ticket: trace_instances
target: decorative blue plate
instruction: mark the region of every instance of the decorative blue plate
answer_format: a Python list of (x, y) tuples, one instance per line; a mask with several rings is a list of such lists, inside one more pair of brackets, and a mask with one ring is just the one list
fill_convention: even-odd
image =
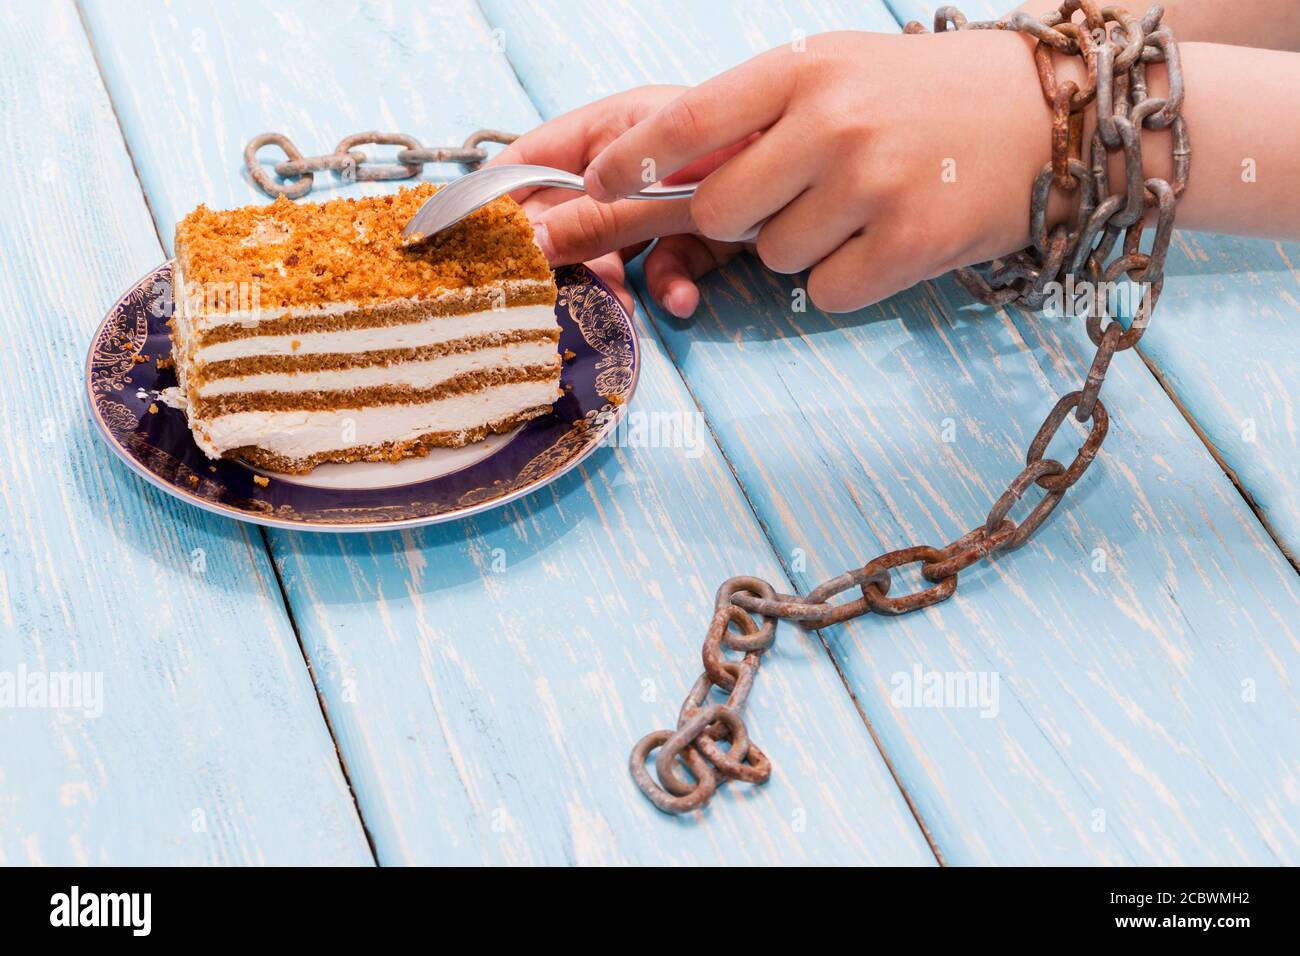
[[(211, 461), (194, 443), (183, 412), (164, 403), (162, 391), (177, 384), (173, 368), (158, 369), (156, 358), (170, 356), (171, 261), (141, 279), (115, 304), (95, 334), (87, 360), (86, 388), (93, 419), (108, 445), (133, 470), (171, 495), (204, 509), (236, 519), (276, 527), (337, 532), (381, 530), (417, 526), (458, 518), (505, 504), (556, 480), (590, 455), (618, 425), (635, 390), (639, 373), (639, 354), (632, 320), (609, 289), (587, 268), (573, 265), (557, 271), (560, 350), (575, 353), (562, 367), (563, 394), (550, 413), (509, 432), (460, 449), (436, 449), (428, 456), (396, 462), (326, 464), (303, 476), (260, 471), (237, 460)], [(265, 488), (253, 480), (260, 472), (270, 480)]]

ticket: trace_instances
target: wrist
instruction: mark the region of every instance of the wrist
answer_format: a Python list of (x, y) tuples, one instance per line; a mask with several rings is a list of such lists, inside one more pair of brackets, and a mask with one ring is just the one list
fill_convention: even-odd
[[(970, 226), (974, 234), (963, 264), (987, 261), (1017, 252), (1030, 244), (1031, 188), (1040, 171), (1051, 161), (1052, 111), (1044, 97), (1033, 57), (1036, 41), (1019, 32), (1007, 30), (978, 30), (936, 35), (936, 42), (971, 44), (962, 59), (974, 65), (965, 82), (972, 85), (963, 91), (964, 110), (980, 118), (975, 130), (978, 139), (969, 144), (973, 153), (981, 156), (978, 203), (981, 214)], [(1052, 213), (1067, 221), (1073, 206), (1069, 195), (1053, 195)], [(1063, 64), (1059, 76), (1062, 82), (1076, 78), (1069, 64)]]
[[(1031, 82), (1038, 94), (1036, 116), (1038, 131), (1032, 150), (1035, 160), (1035, 174), (1051, 161), (1052, 109), (1042, 91), (1042, 85), (1035, 68), (1034, 55), (1038, 40), (1019, 32), (1014, 34), (1026, 51), (1026, 64)], [(1078, 189), (1067, 191), (1054, 186), (1048, 194), (1047, 223), (1049, 231), (1055, 226), (1070, 223), (1079, 198)], [(1080, 57), (1052, 51), (1052, 62), (1058, 86), (1070, 83), (1081, 89), (1087, 85), (1088, 78), (1086, 66)], [(1091, 139), (1097, 125), (1095, 101), (1084, 109), (1080, 141), (1081, 159), (1085, 165), (1089, 164)], [(1112, 181), (1122, 181), (1124, 173), (1122, 154), (1116, 154), (1109, 168)], [(1027, 245), (1030, 241), (1028, 220), (1024, 224), (1023, 242)], [(1031, 183), (1026, 182), (1025, 187), (1027, 194)]]
[[(1143, 127), (1138, 130), (1142, 150), (1144, 178), (1158, 178), (1173, 182), (1172, 134), (1169, 129), (1152, 130)], [(1077, 190), (1067, 191), (1054, 187), (1049, 194), (1047, 213), (1047, 228), (1072, 222), (1079, 195)], [(1058, 84), (1071, 82), (1082, 89), (1088, 82), (1086, 66), (1080, 57), (1054, 52), (1052, 58)], [(1097, 126), (1097, 105), (1095, 101), (1083, 110), (1080, 160), (1086, 165), (1090, 165), (1092, 137)], [(1168, 92), (1168, 75), (1164, 62), (1151, 62), (1146, 67), (1147, 93), (1153, 97), (1164, 97)], [(1051, 160), (1050, 135), (1052, 112), (1044, 97), (1040, 96), (1042, 131), (1039, 150), (1040, 168)], [(1125, 181), (1124, 153), (1118, 151), (1107, 151), (1107, 172), (1112, 188)], [(1016, 34), (1029, 48), (1031, 58), (1036, 41), (1022, 34)]]
[[(988, 236), (989, 247), (982, 250), (981, 261), (1004, 256), (1031, 245), (1030, 218), (1031, 188), (1036, 178), (1052, 159), (1052, 109), (1045, 96), (1034, 58), (1037, 40), (1020, 31), (978, 31), (981, 36), (999, 38), (1005, 45), (1006, 83), (991, 94), (1000, 100), (1002, 122), (995, 132), (1003, 154), (1003, 182), (999, 184), (1007, 213)], [(1066, 191), (1053, 186), (1048, 195), (1047, 228), (1071, 222), (1078, 197), (1078, 191)], [(1087, 83), (1087, 72), (1081, 57), (1054, 53), (1053, 64), (1058, 85), (1072, 82), (1081, 89)], [(1088, 162), (1088, 145), (1096, 125), (1095, 106), (1085, 109), (1081, 141), (1084, 163)], [(1123, 165), (1121, 156), (1115, 175), (1123, 179)]]

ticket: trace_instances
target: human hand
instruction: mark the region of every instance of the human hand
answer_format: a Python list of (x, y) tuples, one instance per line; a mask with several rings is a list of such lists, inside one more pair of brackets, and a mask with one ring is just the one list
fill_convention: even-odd
[[(552, 266), (583, 261), (609, 285), (630, 312), (634, 304), (625, 286), (624, 263), (644, 250), (651, 240), (660, 239), (645, 260), (645, 275), (651, 296), (676, 317), (692, 315), (700, 297), (694, 280), (720, 265), (743, 247), (740, 243), (714, 241), (695, 234), (687, 201), (627, 201), (602, 204), (571, 190), (555, 188), (522, 191), (513, 195), (522, 203), (537, 233), (538, 241)], [(685, 86), (646, 86), (617, 94), (563, 115), (527, 133), (496, 156), (489, 164), (528, 163), (557, 167), (581, 174), (591, 160), (618, 136), (685, 92)], [(711, 171), (734, 150), (687, 164), (672, 181), (688, 182)]]
[[(1050, 114), (1033, 66), (1031, 41), (1015, 33), (989, 30), (912, 36), (846, 32), (809, 37), (803, 50), (784, 47), (765, 53), (665, 102), (585, 160), (588, 195), (608, 203), (643, 188), (646, 168), (663, 179), (711, 156), (714, 167), (690, 202), (690, 219), (705, 238), (730, 241), (766, 220), (757, 239), (757, 254), (770, 269), (788, 274), (812, 268), (807, 291), (815, 304), (829, 311), (850, 311), (956, 267), (1001, 256), (1028, 245), (1030, 184), (1050, 156)], [(645, 113), (649, 102), (643, 99), (622, 121)]]

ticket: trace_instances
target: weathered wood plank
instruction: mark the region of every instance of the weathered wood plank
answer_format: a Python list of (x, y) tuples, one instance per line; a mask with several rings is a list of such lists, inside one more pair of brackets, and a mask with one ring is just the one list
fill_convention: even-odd
[[(1105, 452), (1027, 549), (965, 574), (955, 599), (914, 616), (866, 619), (827, 633), (840, 665), (946, 860), (956, 863), (1295, 863), (1300, 857), (1297, 666), (1300, 662), (1300, 595), (1295, 574), (1146, 368), (1132, 354), (1114, 363), (1105, 396), (1113, 415)], [(806, 556), (807, 568), (792, 574), (802, 588), (887, 550), (917, 543), (941, 544), (980, 522), (1058, 393), (1076, 387), (1091, 354), (1081, 327), (1038, 317), (978, 309), (950, 281), (932, 282), (851, 317), (791, 310), (793, 283), (743, 260), (709, 280), (698, 319), (684, 324), (653, 311), (656, 324), (781, 554)], [(789, 4), (781, 18), (767, 8), (659, 4), (630, 30), (608, 32), (615, 18), (602, 3), (568, 3), (562, 16), (527, 0), (489, 0), (484, 6), (493, 24), (530, 23), (549, 14), (565, 29), (513, 40), (511, 62), (548, 115), (633, 82), (688, 82), (789, 38), (791, 21), (850, 27), (855, 21)], [(997, 684), (996, 707), (963, 706), (959, 697), (911, 698), (919, 669), (922, 685), (932, 674)], [(1164, 310), (1181, 299), (1184, 274), (1176, 267), (1166, 286)], [(896, 589), (922, 586), (912, 568)]]
[(1297, 376), (1300, 365), (1300, 244), (1183, 232), (1175, 233), (1167, 270), (1178, 280), (1167, 284), (1160, 303), (1160, 318), (1143, 337), (1140, 349), (1260, 511), (1281, 547), (1300, 565), (1300, 429), (1297, 425)]
[[(737, 788), (719, 799), (709, 821), (668, 819), (648, 807), (626, 776), (627, 752), (638, 735), (669, 722), (698, 668), (698, 652), (714, 588), (735, 567), (782, 579), (780, 567), (654, 333), (646, 332), (641, 387), (631, 411), (701, 428), (677, 446), (607, 448), (563, 482), (498, 512), (421, 532), (355, 537), (273, 534), (273, 548), (380, 862), (535, 862), (743, 863), (852, 861), (933, 864), (934, 858), (824, 650), (815, 639), (787, 639), (751, 706), (756, 740), (786, 769), (760, 795)], [(91, 2), (86, 10), (108, 80), (164, 237), (195, 202), (229, 205), (261, 200), (241, 176), (239, 157), (245, 139), (264, 129), (284, 129), (309, 153), (331, 147), (345, 134), (375, 126), (413, 132), (428, 144), (456, 142), (477, 127), (530, 128), (538, 118), (473, 4), (248, 4), (236, 19), (220, 4), (151, 5), (148, 19), (127, 19), (114, 4)]]
[[(58, 2), (5, 7), (0, 16), (0, 175), (8, 185), (0, 194), (5, 260), (0, 273), (0, 319), (8, 354), (0, 388), (5, 455), (0, 474), (0, 864), (365, 864), (372, 860), (260, 534), (175, 503), (126, 471), (90, 431), (81, 372), (91, 333), (118, 294), (161, 260), (162, 252), (73, 3)], [(40, 687), (76, 674), (82, 683), (81, 703), (34, 697)]]

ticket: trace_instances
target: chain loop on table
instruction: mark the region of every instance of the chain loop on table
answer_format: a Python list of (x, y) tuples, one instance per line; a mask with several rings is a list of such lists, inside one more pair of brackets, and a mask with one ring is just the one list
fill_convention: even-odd
[[(1088, 0), (1065, 0), (1058, 10), (1039, 18), (1020, 12), (998, 21), (970, 22), (952, 5), (935, 12), (934, 33), (987, 28), (1019, 31), (1037, 39), (1034, 60), (1045, 99), (1052, 109), (1051, 158), (1031, 186), (1030, 247), (985, 267), (958, 269), (956, 279), (982, 303), (998, 307), (1013, 303), (1035, 310), (1045, 302), (1050, 285), (1068, 278), (1097, 286), (1125, 277), (1143, 286), (1142, 300), (1127, 328), (1108, 314), (1109, 296), (1097, 288), (1084, 325), (1096, 350), (1082, 387), (1061, 397), (1031, 440), (1022, 469), (989, 509), (985, 522), (943, 547), (917, 546), (886, 552), (859, 568), (829, 579), (804, 596), (777, 593), (770, 583), (751, 576), (734, 577), (720, 586), (702, 654), (704, 670), (682, 706), (675, 729), (655, 731), (638, 741), (629, 759), (633, 781), (659, 810), (676, 814), (699, 809), (730, 778), (761, 784), (770, 777), (771, 763), (751, 740), (742, 715), (764, 654), (772, 647), (780, 619), (819, 629), (870, 613), (905, 614), (942, 602), (956, 591), (959, 573), (996, 552), (1015, 550), (1028, 540), (1097, 457), (1108, 430), (1110, 416), (1098, 397), (1114, 354), (1137, 345), (1160, 295), (1177, 199), (1186, 188), (1190, 167), (1190, 144), (1181, 110), (1185, 87), (1176, 44), (1157, 4), (1139, 20), (1127, 11)], [(1143, 177), (1142, 129), (1171, 129), (1174, 182)], [(1090, 429), (1069, 465), (1045, 456), (1048, 446), (1070, 413)], [(902, 596), (889, 596), (892, 570), (916, 563), (930, 587)], [(1053, 188), (1067, 192), (1075, 200), (1071, 224), (1047, 227), (1047, 205)], [(1084, 86), (1056, 80), (1053, 54), (1081, 56), (1087, 72)], [(1150, 62), (1164, 62), (1170, 79), (1167, 97), (1148, 96), (1145, 71)], [(1086, 164), (1082, 156), (1083, 111), (1094, 103), (1099, 113)], [(1110, 192), (1109, 153), (1123, 152), (1124, 180), (1118, 192)], [(1043, 494), (1018, 524), (1008, 514), (1033, 486)], [(1143, 226), (1151, 209), (1155, 209), (1155, 236), (1150, 252), (1140, 251)], [(854, 587), (862, 596), (834, 605), (832, 599)], [(294, 160), (296, 151), (287, 140), (270, 138)], [(725, 702), (707, 703), (715, 688), (728, 694)], [(655, 780), (645, 766), (657, 749)], [(923, 34), (925, 28), (913, 21), (903, 32)], [(739, 661), (726, 659), (726, 650), (745, 655)], [(682, 779), (683, 765), (693, 780)]]
[[(418, 176), (426, 163), (458, 163), (473, 170), (487, 160), (489, 154), (480, 145), (487, 142), (507, 145), (517, 139), (518, 135), (491, 129), (482, 129), (471, 134), (460, 147), (424, 147), (413, 137), (405, 134), (370, 131), (346, 136), (331, 153), (306, 157), (287, 136), (277, 133), (264, 133), (254, 137), (244, 149), (244, 162), (251, 179), (263, 192), (272, 197), (283, 195), (290, 199), (298, 199), (313, 190), (315, 173), (328, 170), (336, 173), (346, 182), (408, 179)], [(403, 147), (397, 152), (395, 164), (370, 163), (365, 152), (356, 148), (365, 145), (395, 145)], [(287, 182), (276, 182), (257, 158), (258, 150), (267, 145), (277, 145), (287, 158), (274, 166), (275, 173)]]

